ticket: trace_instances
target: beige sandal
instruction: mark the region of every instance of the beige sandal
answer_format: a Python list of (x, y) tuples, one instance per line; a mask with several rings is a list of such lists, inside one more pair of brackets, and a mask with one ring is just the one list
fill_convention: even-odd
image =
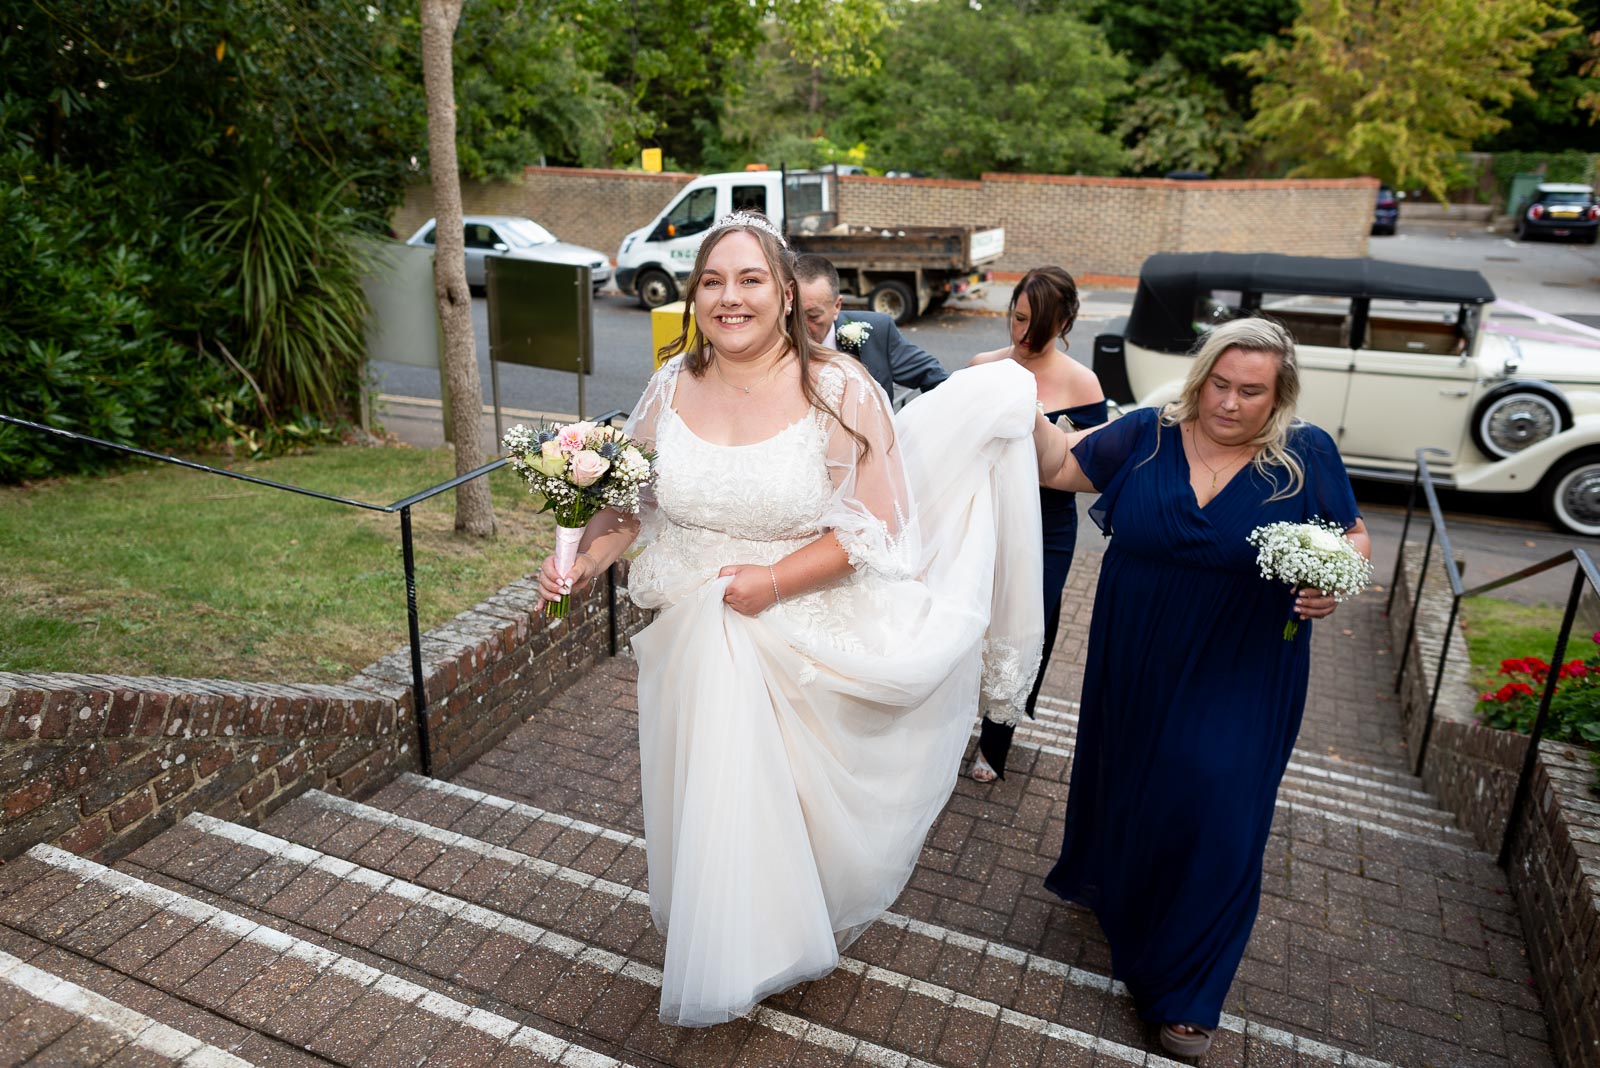
[(1215, 1029), (1189, 1024), (1169, 1024), (1161, 1025), (1159, 1036), (1162, 1047), (1169, 1053), (1183, 1057), (1199, 1057), (1208, 1052), (1212, 1044)]
[(998, 775), (979, 751), (975, 756), (968, 768), (968, 774), (974, 781), (985, 784), (993, 783), (998, 779)]

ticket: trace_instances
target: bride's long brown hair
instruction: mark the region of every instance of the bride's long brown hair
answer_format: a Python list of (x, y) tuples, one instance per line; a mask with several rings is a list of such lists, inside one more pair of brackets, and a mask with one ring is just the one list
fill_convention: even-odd
[(813, 362), (826, 362), (831, 356), (828, 350), (812, 342), (805, 328), (804, 310), (800, 303), (792, 255), (771, 232), (757, 225), (735, 222), (716, 227), (702, 242), (686, 285), (686, 298), (680, 334), (658, 351), (663, 361), (683, 353), (683, 367), (698, 380), (711, 367), (712, 347), (693, 322), (692, 309), (710, 253), (718, 243), (732, 233), (747, 233), (756, 240), (781, 293), (787, 294), (790, 311), (778, 322), (788, 350), (799, 361), (801, 389), (809, 404), (833, 418), (857, 444), (858, 460), (864, 460), (870, 451), (868, 440), (848, 424), (818, 390), (812, 374)]

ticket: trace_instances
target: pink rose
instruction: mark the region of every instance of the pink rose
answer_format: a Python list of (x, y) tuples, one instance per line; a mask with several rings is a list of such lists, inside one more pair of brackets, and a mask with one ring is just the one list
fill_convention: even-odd
[(598, 480), (609, 470), (611, 463), (592, 450), (584, 450), (576, 453), (572, 461), (572, 480), (578, 487), (588, 487)]

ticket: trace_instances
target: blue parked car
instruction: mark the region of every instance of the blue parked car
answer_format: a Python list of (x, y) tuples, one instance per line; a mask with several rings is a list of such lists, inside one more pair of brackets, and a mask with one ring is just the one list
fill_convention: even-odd
[(1379, 186), (1371, 231), (1372, 235), (1392, 235), (1396, 233), (1399, 205), (1395, 192), (1387, 186)]

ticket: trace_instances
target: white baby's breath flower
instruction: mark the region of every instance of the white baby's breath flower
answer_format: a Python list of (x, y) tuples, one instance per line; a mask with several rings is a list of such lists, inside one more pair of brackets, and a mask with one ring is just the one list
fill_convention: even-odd
[[(1278, 522), (1257, 527), (1247, 537), (1248, 543), (1258, 548), (1257, 563), (1263, 578), (1284, 582), (1296, 588), (1314, 588), (1331, 595), (1336, 602), (1342, 602), (1360, 592), (1371, 578), (1371, 562), (1359, 552), (1339, 525), (1319, 520), (1305, 523)], [(1284, 631), (1285, 639), (1292, 638), (1298, 628), (1298, 621), (1291, 619)]]
[(872, 324), (862, 321), (852, 321), (839, 328), (836, 333), (836, 337), (842, 345), (853, 351), (858, 351), (871, 334)]

